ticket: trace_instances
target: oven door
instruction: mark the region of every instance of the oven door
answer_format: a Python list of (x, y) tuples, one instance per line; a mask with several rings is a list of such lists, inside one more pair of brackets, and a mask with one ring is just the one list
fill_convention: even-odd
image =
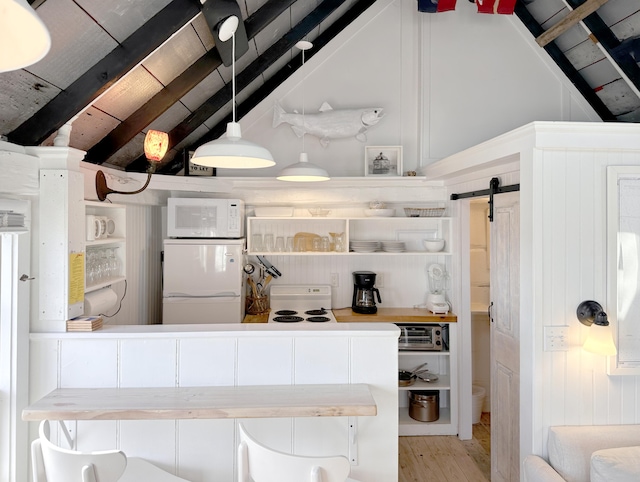
[(398, 347), (400, 351), (443, 351), (442, 336), (442, 327), (439, 325), (413, 324), (404, 324), (396, 323), (401, 332), (399, 338)]

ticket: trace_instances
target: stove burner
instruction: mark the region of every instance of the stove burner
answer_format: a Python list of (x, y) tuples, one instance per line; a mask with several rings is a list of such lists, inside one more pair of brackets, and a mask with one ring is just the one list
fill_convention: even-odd
[(280, 311), (276, 311), (275, 314), (283, 316), (287, 316), (296, 315), (297, 313), (297, 311), (291, 310), (278, 310)]
[[(300, 322), (304, 320), (302, 317), (296, 316), (277, 316), (273, 318), (273, 321), (278, 322)], [(276, 312), (279, 313), (281, 312)]]
[[(305, 314), (315, 316), (324, 315), (328, 312), (323, 308), (318, 309), (305, 311)], [(327, 321), (325, 320), (312, 320), (315, 321)]]
[[(321, 316), (313, 316), (306, 319), (306, 320), (310, 322), (326, 322), (330, 321), (330, 318), (329, 317)], [(318, 310), (313, 310), (316, 311), (320, 311)]]

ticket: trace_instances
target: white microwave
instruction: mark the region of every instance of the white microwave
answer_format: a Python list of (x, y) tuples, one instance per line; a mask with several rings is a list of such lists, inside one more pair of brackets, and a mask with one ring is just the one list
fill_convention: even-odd
[(236, 199), (189, 198), (169, 198), (167, 208), (167, 235), (171, 238), (240, 238), (244, 236), (244, 220), (245, 210), (244, 201)]

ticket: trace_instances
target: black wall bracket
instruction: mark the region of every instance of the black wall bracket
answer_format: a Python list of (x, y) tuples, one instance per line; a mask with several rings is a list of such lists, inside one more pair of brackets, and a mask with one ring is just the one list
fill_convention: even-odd
[(493, 198), (495, 194), (519, 191), (521, 186), (517, 184), (500, 187), (500, 178), (495, 177), (490, 180), (489, 189), (477, 191), (472, 191), (464, 193), (456, 194), (455, 193), (450, 195), (450, 200), (456, 200), (466, 198), (489, 196), (489, 218), (490, 222), (493, 222)]

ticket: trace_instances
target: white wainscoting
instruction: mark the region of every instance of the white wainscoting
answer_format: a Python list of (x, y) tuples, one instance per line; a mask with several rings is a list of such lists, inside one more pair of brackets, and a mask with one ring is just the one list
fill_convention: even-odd
[[(91, 333), (31, 334), (31, 357), (30, 394), (32, 403), (57, 387), (143, 387), (265, 385), (272, 384), (349, 383), (369, 383), (379, 413), (374, 417), (358, 417), (358, 464), (352, 467), (352, 476), (365, 482), (392, 482), (398, 480), (397, 371), (397, 327), (389, 324), (341, 324), (333, 328), (323, 324), (308, 331), (268, 325), (216, 325), (213, 330), (204, 325), (180, 327), (180, 332), (171, 332), (161, 327), (142, 326), (110, 327)], [(229, 482), (235, 480), (234, 460), (237, 437), (235, 420), (208, 420), (146, 421), (94, 421), (68, 422), (80, 450), (122, 449), (127, 455), (145, 457), (165, 469), (194, 482), (216, 481)], [(263, 442), (283, 451), (314, 455), (349, 454), (349, 417), (319, 417), (309, 418), (248, 419), (243, 421), (254, 436)], [(31, 440), (36, 436), (37, 423), (30, 423)], [(57, 441), (63, 446), (65, 442), (56, 434)]]

